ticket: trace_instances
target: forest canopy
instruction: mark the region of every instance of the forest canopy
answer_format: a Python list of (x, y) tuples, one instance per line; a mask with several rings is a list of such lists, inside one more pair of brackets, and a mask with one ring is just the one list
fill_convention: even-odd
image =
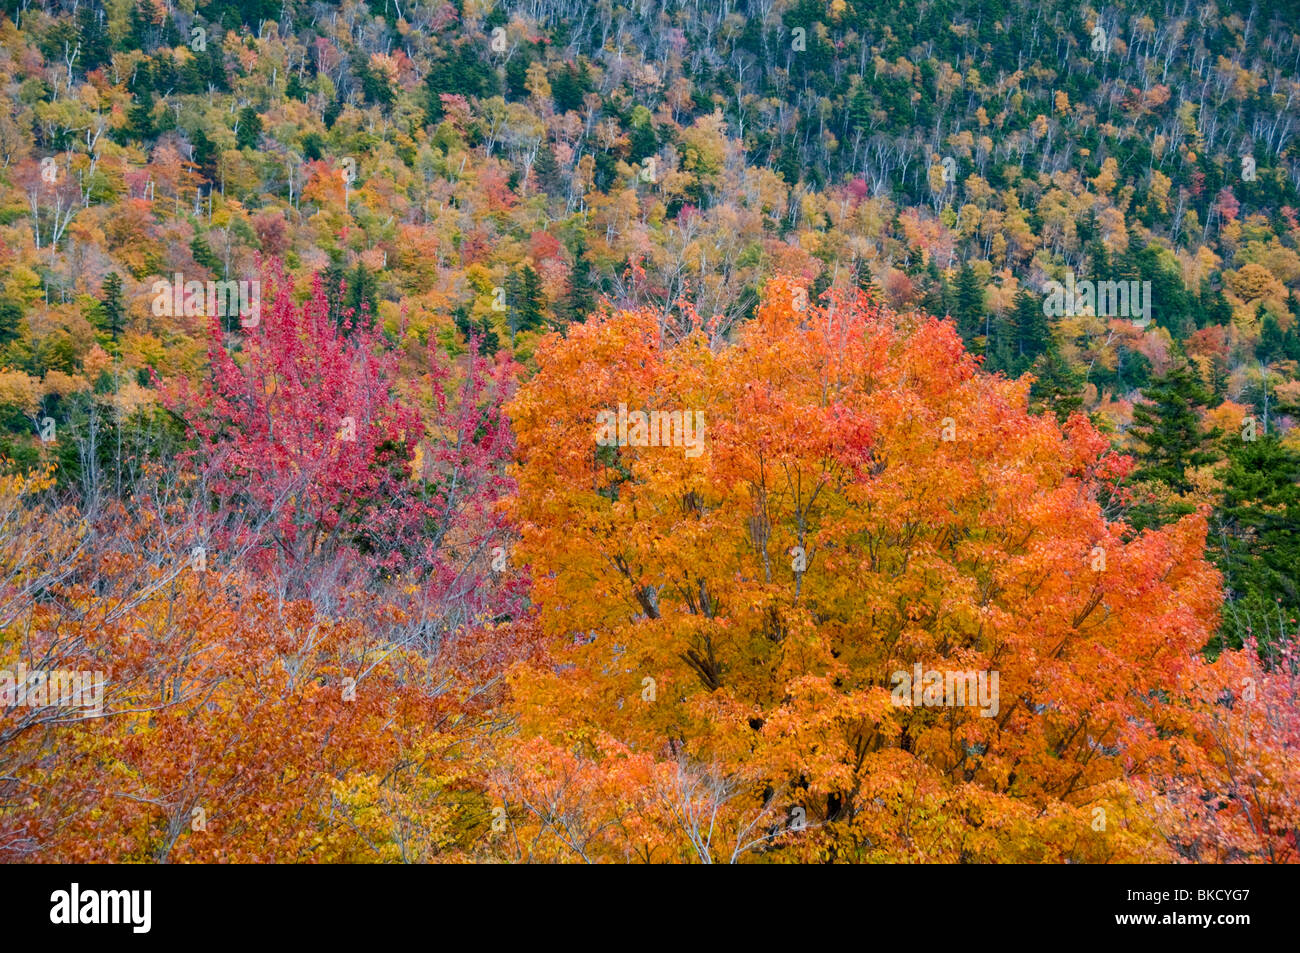
[(11, 0), (0, 1), (0, 860), (48, 862), (1296, 862), (1300, 816), (1300, 580), (1300, 23), (1284, 3), (1123, 0), (1095, 7), (1048, 0), (515, 2)]

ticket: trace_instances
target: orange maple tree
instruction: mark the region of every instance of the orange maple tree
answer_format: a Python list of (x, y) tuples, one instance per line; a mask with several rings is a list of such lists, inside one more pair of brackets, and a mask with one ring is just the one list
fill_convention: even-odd
[[(511, 677), (520, 738), (496, 786), (511, 823), (501, 849), (520, 857), (565, 859), (726, 860), (761, 854), (790, 859), (960, 861), (1156, 860), (1173, 856), (1131, 783), (1191, 736), (1170, 694), (1186, 683), (1213, 629), (1220, 579), (1202, 555), (1206, 525), (1200, 514), (1140, 536), (1105, 517), (1097, 495), (1126, 465), (1082, 415), (1059, 423), (1028, 411), (1028, 383), (980, 373), (948, 321), (885, 310), (863, 294), (830, 293), (817, 305), (796, 281), (777, 280), (731, 345), (711, 349), (702, 330), (670, 346), (650, 310), (603, 314), (538, 347), (539, 374), (522, 386), (510, 409), (519, 445), (518, 494), (511, 504), (550, 656), (548, 664), (521, 666)], [(694, 455), (664, 439), (600, 446), (601, 413), (622, 410), (704, 412), (705, 450)], [(945, 704), (895, 689), (919, 667), (922, 673), (983, 673), (995, 704)], [(620, 797), (591, 798), (595, 774), (642, 778)]]

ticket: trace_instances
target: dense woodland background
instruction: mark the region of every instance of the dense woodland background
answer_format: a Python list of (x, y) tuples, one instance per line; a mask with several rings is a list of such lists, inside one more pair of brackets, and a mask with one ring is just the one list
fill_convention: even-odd
[[(0, 664), (107, 670), (104, 718), (49, 705), (0, 712), (0, 860), (688, 861), (1297, 861), (1300, 687), (1293, 653), (1300, 597), (1300, 12), (1292, 2), (719, 2), (2, 2), (0, 29)], [(591, 424), (617, 404), (704, 410), (711, 450), (698, 462), (665, 448), (596, 448)], [(890, 707), (889, 675), (914, 665), (1001, 671), (1002, 714)], [(1153, 321), (1043, 313), (1047, 282), (1077, 279), (1150, 281)], [(158, 313), (154, 286), (182, 279), (260, 281), (261, 318)]]

